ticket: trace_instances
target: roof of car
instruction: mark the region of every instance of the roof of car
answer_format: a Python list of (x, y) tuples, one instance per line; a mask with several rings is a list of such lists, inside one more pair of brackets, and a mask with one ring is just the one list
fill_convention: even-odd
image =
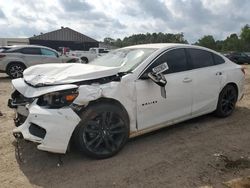
[(11, 48), (17, 47), (19, 48), (28, 47), (40, 47), (47, 48), (49, 47), (38, 45), (14, 45), (10, 46), (7, 46)]
[(203, 49), (208, 49), (201, 46), (192, 45), (188, 44), (174, 43), (152, 43), (150, 44), (143, 44), (131, 46), (125, 47), (126, 48), (158, 48), (156, 49), (165, 48), (181, 47), (193, 47)]
[(45, 46), (37, 45), (10, 45), (12, 46), (7, 46), (7, 48), (11, 48), (12, 51), (12, 49), (16, 50), (14, 49), (25, 48), (33, 48), (31, 47), (40, 48), (44, 48), (55, 51), (55, 52), (57, 51), (53, 49)]
[(221, 54), (211, 49), (205, 47), (194, 45), (187, 44), (175, 43), (151, 43), (149, 44), (144, 44), (136, 45), (132, 46), (124, 47), (125, 49), (128, 48), (149, 48), (162, 49), (166, 49), (178, 47), (189, 48), (193, 48), (205, 50), (218, 54), (220, 54), (221, 56)]
[(126, 47), (127, 48), (163, 48), (168, 47), (183, 46), (193, 46), (191, 45), (186, 44), (172, 43), (152, 43), (148, 44), (143, 44), (137, 45)]

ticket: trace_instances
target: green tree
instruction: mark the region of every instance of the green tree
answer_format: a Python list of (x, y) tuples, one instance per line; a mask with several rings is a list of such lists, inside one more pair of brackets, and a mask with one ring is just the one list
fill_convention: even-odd
[(217, 40), (216, 43), (216, 50), (219, 51), (223, 51), (223, 49), (224, 41), (222, 40)]
[(204, 36), (195, 43), (197, 45), (209, 48), (215, 50), (217, 50), (217, 48), (215, 40), (213, 36), (211, 35), (206, 35)]
[(104, 38), (104, 43), (108, 45), (113, 45), (115, 43), (115, 39), (109, 37), (105, 37), (107, 38)]
[(222, 50), (225, 51), (239, 51), (243, 50), (242, 43), (242, 42), (239, 38), (237, 34), (233, 33), (235, 34), (232, 34), (224, 40), (224, 42)]
[(150, 43), (187, 43), (187, 40), (185, 40), (184, 35), (183, 33), (172, 34), (170, 33), (164, 33), (160, 32), (158, 33), (154, 33), (138, 34), (134, 34), (130, 36), (124, 38), (123, 40), (119, 39), (113, 40), (115, 39), (109, 38), (105, 38), (103, 43), (113, 45), (119, 47), (129, 46), (132, 45)]
[(243, 48), (245, 51), (250, 51), (250, 27), (248, 24), (244, 26), (241, 30), (241, 32), (240, 37), (242, 42)]
[(118, 47), (122, 47), (122, 41), (119, 37), (114, 43), (114, 46)]
[(240, 38), (243, 40), (248, 41), (246, 42), (250, 42), (250, 27), (248, 24), (244, 26), (241, 30)]

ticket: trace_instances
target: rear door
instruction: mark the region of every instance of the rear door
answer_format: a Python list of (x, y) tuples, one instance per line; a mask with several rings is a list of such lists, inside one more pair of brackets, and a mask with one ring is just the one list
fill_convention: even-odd
[(146, 75), (147, 73), (152, 72), (152, 69), (157, 66), (166, 62), (168, 63), (169, 69), (163, 73), (167, 81), (165, 88), (166, 92), (166, 98), (163, 98), (161, 94), (161, 88), (150, 79), (146, 78), (142, 79), (142, 76), (136, 81), (137, 101), (137, 122), (139, 130), (150, 128), (157, 125), (171, 121), (177, 121), (181, 119), (191, 115), (192, 98), (191, 94), (192, 86), (192, 80), (190, 79), (188, 62), (187, 61), (185, 50), (180, 48), (181, 49), (174, 49), (166, 52), (159, 56), (142, 74), (142, 75)]
[[(216, 109), (219, 94), (221, 89), (221, 83), (224, 73), (220, 64), (222, 64), (224, 60), (217, 55), (205, 50), (199, 49), (195, 49), (189, 48), (191, 49), (187, 49), (188, 55), (189, 53), (189, 58), (192, 63), (192, 68), (191, 75), (193, 82), (193, 88), (192, 92), (193, 100), (192, 111), (192, 115), (204, 114), (212, 111)], [(220, 62), (221, 58), (223, 60)]]

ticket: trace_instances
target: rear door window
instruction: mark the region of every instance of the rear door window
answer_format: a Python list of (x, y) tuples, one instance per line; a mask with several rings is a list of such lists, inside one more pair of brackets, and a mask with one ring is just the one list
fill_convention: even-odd
[(41, 51), (40, 48), (24, 48), (20, 51), (24, 54), (35, 55), (41, 55)]
[(187, 50), (189, 53), (192, 63), (194, 69), (199, 68), (207, 67), (215, 65), (214, 64), (212, 53), (204, 50), (198, 49), (187, 49)]

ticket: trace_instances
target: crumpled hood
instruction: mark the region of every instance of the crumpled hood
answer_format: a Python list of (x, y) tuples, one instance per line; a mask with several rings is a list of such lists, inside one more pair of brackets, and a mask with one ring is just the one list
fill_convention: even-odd
[(116, 75), (119, 72), (120, 68), (118, 67), (107, 67), (88, 64), (71, 63), (63, 64), (65, 63), (60, 64), (56, 63), (57, 64), (48, 64), (32, 66), (24, 71), (23, 75), (24, 79), (27, 83), (32, 85), (35, 86), (54, 85), (63, 84), (67, 84), (82, 81), (96, 79), (104, 77)]

